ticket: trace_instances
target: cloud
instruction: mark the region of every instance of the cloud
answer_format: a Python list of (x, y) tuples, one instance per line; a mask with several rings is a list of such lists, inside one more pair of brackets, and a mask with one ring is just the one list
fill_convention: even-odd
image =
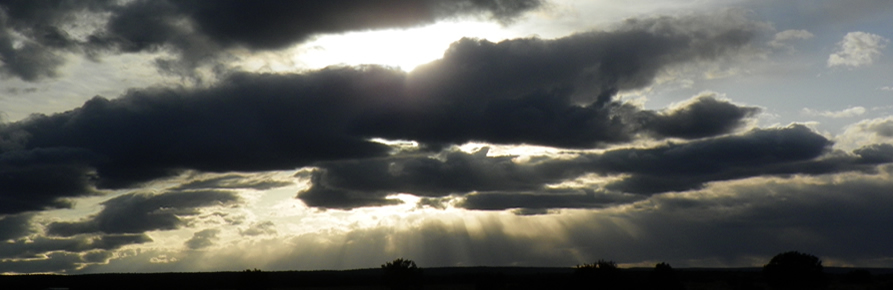
[(45, 257), (40, 259), (22, 260), (10, 260), (0, 264), (0, 272), (5, 273), (47, 273), (51, 272), (62, 273), (75, 270), (81, 267), (86, 261), (81, 254), (64, 252), (53, 252), (45, 255)]
[[(588, 148), (632, 141), (650, 132), (657, 137), (698, 138), (731, 133), (757, 110), (704, 96), (666, 112), (655, 113), (612, 99), (616, 91), (646, 87), (663, 68), (676, 64), (707, 61), (742, 53), (762, 27), (731, 11), (721, 16), (690, 16), (629, 20), (608, 31), (594, 31), (552, 40), (525, 38), (494, 43), (484, 40), (463, 39), (453, 44), (442, 59), (428, 64), (409, 74), (396, 69), (375, 66), (335, 67), (298, 74), (234, 74), (208, 88), (156, 88), (133, 90), (113, 101), (97, 96), (78, 108), (53, 115), (39, 115), (0, 127), (0, 160), (24, 160), (0, 163), (0, 170), (21, 177), (1, 181), (0, 197), (9, 200), (1, 210), (12, 213), (67, 206), (61, 198), (88, 195), (98, 189), (137, 188), (141, 183), (177, 175), (189, 170), (204, 172), (246, 172), (289, 170), (322, 162), (387, 156), (392, 149), (370, 139), (414, 140), (432, 148), (475, 141), (508, 144), (530, 144), (576, 148)], [(133, 2), (142, 5), (174, 5), (166, 2)], [(318, 191), (305, 194), (307, 202)], [(349, 192), (331, 193), (348, 198)], [(393, 203), (378, 198), (380, 204)]]
[(12, 242), (6, 242), (0, 246), (0, 259), (31, 259), (40, 258), (49, 253), (62, 251), (72, 253), (81, 253), (96, 250), (114, 250), (126, 245), (145, 243), (153, 241), (147, 235), (141, 233), (137, 234), (86, 235), (80, 235), (72, 237), (46, 237), (38, 236), (33, 238), (16, 240)]
[[(422, 267), (497, 265), (568, 267), (602, 258), (630, 264), (665, 261), (677, 267), (761, 267), (776, 253), (796, 249), (815, 254), (826, 260), (888, 268), (890, 233), (877, 230), (888, 223), (891, 185), (891, 165), (884, 165), (874, 174), (848, 173), (809, 176), (761, 177), (712, 183), (700, 190), (654, 195), (643, 200), (622, 206), (589, 211), (566, 210), (559, 214), (526, 216), (494, 215), (471, 211), (424, 219), (400, 218), (400, 227), (383, 225), (345, 230), (328, 229), (285, 237), (254, 239), (241, 244), (223, 244), (215, 251), (189, 251), (182, 253), (163, 253), (153, 250), (111, 261), (107, 268), (88, 268), (88, 272), (102, 272), (108, 269), (127, 269), (149, 271), (222, 271), (258, 267), (269, 270), (373, 268), (395, 257), (410, 257)], [(149, 258), (161, 255), (176, 256), (177, 262), (161, 265), (147, 265)]]
[(169, 230), (181, 227), (185, 222), (187, 218), (199, 214), (198, 208), (219, 205), (225, 205), (237, 202), (239, 198), (235, 193), (227, 191), (181, 191), (159, 194), (133, 193), (119, 196), (102, 203), (104, 209), (98, 213), (82, 221), (70, 222), (53, 222), (47, 226), (47, 233), (51, 235), (64, 236), (71, 236), (84, 233), (104, 233), (108, 234), (129, 233), (139, 233), (156, 230)]
[(110, 235), (80, 235), (72, 237), (47, 237), (39, 236), (7, 242), (0, 244), (0, 269), (0, 273), (27, 273), (50, 272), (66, 272), (84, 268), (89, 265), (106, 264), (114, 255), (114, 251), (126, 246), (152, 242), (151, 238), (144, 234), (112, 234)]
[(823, 174), (855, 170), (870, 171), (874, 165), (862, 165), (867, 160), (841, 152), (830, 151), (832, 142), (802, 125), (794, 125), (783, 128), (755, 129), (743, 134), (716, 138), (680, 144), (671, 144), (649, 148), (620, 149), (607, 151), (603, 154), (591, 154), (582, 156), (573, 162), (581, 169), (603, 174), (627, 174), (621, 179), (607, 183), (604, 188), (630, 193), (647, 194), (698, 189), (710, 182), (761, 176), (800, 174)]
[(883, 137), (893, 138), (893, 120), (888, 118), (885, 120), (881, 120), (877, 122), (871, 122), (867, 124), (865, 129), (876, 134), (877, 135)]
[(271, 235), (275, 235), (277, 232), (276, 227), (274, 223), (270, 221), (266, 221), (264, 222), (260, 222), (252, 224), (248, 228), (239, 230), (239, 233), (244, 236), (250, 236)]
[[(640, 200), (652, 194), (699, 189), (712, 182), (764, 176), (809, 175), (851, 171), (871, 171), (876, 164), (890, 163), (886, 146), (867, 146), (850, 153), (830, 151), (831, 141), (800, 124), (784, 128), (755, 129), (740, 135), (729, 135), (677, 144), (673, 143), (647, 148), (617, 148), (598, 153), (581, 153), (572, 158), (536, 158), (528, 162), (516, 162), (512, 156), (487, 156), (487, 148), (471, 153), (447, 151), (436, 158), (424, 155), (392, 156), (384, 158), (321, 163), (311, 177), (311, 188), (297, 194), (308, 206), (328, 208), (350, 208), (386, 205), (398, 202), (386, 196), (402, 193), (431, 198), (458, 196), (465, 198), (458, 206), (470, 209), (500, 210), (514, 208), (546, 209), (551, 208), (598, 208)], [(601, 183), (583, 188), (553, 186), (580, 178), (592, 173), (606, 180)], [(439, 206), (434, 199), (426, 199), (423, 204)]]
[(806, 108), (803, 109), (802, 112), (807, 115), (816, 116), (820, 116), (832, 118), (848, 118), (858, 116), (864, 114), (867, 110), (863, 107), (857, 106), (853, 107), (839, 111), (817, 111), (812, 109)]
[(244, 189), (265, 190), (287, 186), (295, 184), (290, 180), (278, 180), (271, 176), (260, 174), (255, 175), (235, 173), (229, 173), (220, 175), (206, 174), (197, 174), (197, 177), (188, 179), (183, 183), (170, 189), (172, 190), (203, 190), (226, 189)]
[[(88, 150), (66, 147), (42, 148), (38, 147), (24, 150), (6, 150), (0, 151), (0, 194), (0, 214), (11, 214), (57, 207), (66, 207), (70, 204), (62, 198), (88, 195), (96, 192), (91, 185), (96, 172), (89, 164), (98, 161), (100, 157)], [(15, 131), (11, 132), (7, 131), (5, 135), (13, 137), (21, 132)], [(0, 138), (9, 140), (10, 137)]]
[(221, 231), (218, 229), (208, 229), (200, 231), (193, 234), (193, 237), (185, 242), (184, 245), (188, 248), (194, 250), (205, 248), (212, 246), (217, 238), (217, 236)]
[(848, 33), (841, 42), (838, 42), (839, 50), (829, 56), (827, 63), (828, 67), (841, 66), (857, 67), (869, 65), (882, 55), (881, 51), (886, 47), (890, 40), (879, 35), (857, 31)]
[[(717, 99), (714, 94), (709, 93), (700, 95), (672, 108), (653, 114), (646, 118), (646, 127), (659, 136), (674, 137), (690, 139), (708, 137), (729, 133), (745, 125), (747, 120), (757, 114), (760, 110), (755, 107), (738, 106), (727, 101)], [(642, 112), (647, 115), (650, 112)]]
[[(352, 1), (336, 3), (324, 3), (296, 1), (146, 1), (142, 0), (132, 1), (90, 0), (67, 3), (57, 3), (50, 1), (14, 1), (0, 3), (0, 56), (3, 60), (0, 70), (4, 75), (33, 81), (58, 75), (57, 69), (65, 62), (64, 53), (81, 53), (94, 58), (105, 53), (125, 53), (167, 51), (177, 54), (177, 60), (158, 59), (159, 67), (167, 70), (188, 69), (226, 53), (229, 49), (246, 48), (253, 51), (281, 49), (306, 40), (316, 34), (388, 28), (403, 28), (432, 23), (443, 19), (462, 16), (478, 17), (507, 23), (526, 12), (541, 7), (541, 0), (423, 1), (401, 0)], [(86, 23), (84, 19), (90, 19), (99, 25)]]
[(886, 143), (893, 144), (893, 117), (880, 118), (863, 120), (851, 125), (847, 126), (843, 134), (837, 137), (839, 143), (841, 148), (855, 148), (867, 144)]
[(31, 220), (35, 214), (27, 213), (23, 214), (11, 215), (0, 215), (0, 241), (5, 241), (22, 237), (34, 232), (34, 230), (31, 225)]
[(792, 30), (787, 30), (776, 33), (772, 41), (768, 43), (771, 47), (780, 48), (792, 48), (787, 42), (794, 40), (803, 40), (812, 38), (815, 36), (807, 30)]
[(645, 199), (645, 196), (604, 191), (605, 190), (579, 189), (574, 190), (566, 189), (553, 189), (534, 192), (477, 192), (466, 195), (457, 205), (457, 207), (474, 210), (494, 210), (519, 209), (514, 213), (525, 215), (530, 213), (547, 214), (549, 209), (584, 208), (605, 208), (622, 204), (626, 204)]

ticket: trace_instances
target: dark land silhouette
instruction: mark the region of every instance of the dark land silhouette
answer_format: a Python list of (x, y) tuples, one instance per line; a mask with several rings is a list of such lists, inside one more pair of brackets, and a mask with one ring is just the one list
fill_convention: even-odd
[(474, 267), (420, 268), (411, 260), (401, 258), (382, 264), (380, 268), (336, 271), (264, 271), (257, 269), (232, 272), (168, 273), (123, 273), (68, 275), (0, 275), (0, 289), (234, 289), (414, 289), (461, 290), (506, 289), (564, 289), (675, 290), (728, 289), (732, 290), (817, 289), (876, 290), (893, 289), (893, 268), (847, 268), (821, 267), (821, 261), (813, 256), (797, 252), (787, 252), (778, 255), (762, 268), (691, 268), (675, 269), (667, 263), (659, 263), (652, 268), (619, 268), (615, 262), (607, 260), (565, 268), (525, 267)]

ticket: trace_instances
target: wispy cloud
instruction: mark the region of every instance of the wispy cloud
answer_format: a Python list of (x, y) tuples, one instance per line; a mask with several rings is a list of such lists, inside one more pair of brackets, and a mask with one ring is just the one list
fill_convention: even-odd
[(769, 46), (777, 48), (787, 48), (792, 49), (791, 45), (787, 42), (794, 40), (802, 40), (814, 38), (813, 34), (806, 30), (787, 30), (776, 33), (773, 39), (768, 44)]
[(862, 115), (867, 111), (865, 107), (857, 106), (853, 107), (839, 111), (821, 111), (808, 108), (805, 108), (802, 110), (803, 114), (811, 116), (819, 116), (831, 118), (847, 118), (854, 117)]

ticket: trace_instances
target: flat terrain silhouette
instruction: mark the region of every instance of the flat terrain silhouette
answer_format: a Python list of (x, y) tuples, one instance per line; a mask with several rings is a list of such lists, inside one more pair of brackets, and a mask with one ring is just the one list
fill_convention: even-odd
[[(0, 276), (0, 289), (236, 289), (397, 289), (385, 279), (382, 268), (337, 271), (256, 271), (193, 273), (100, 274), (68, 275), (10, 275)], [(606, 280), (581, 281), (575, 274), (576, 268), (490, 267), (461, 267), (457, 268), (424, 268), (419, 283), (420, 289), (461, 289), (465, 290), (484, 289), (678, 289), (671, 284), (655, 284), (655, 268), (638, 268), (618, 269), (615, 276)], [(753, 289), (774, 289), (767, 282), (760, 268), (687, 268), (674, 270), (675, 277), (685, 289), (732, 289), (736, 290)], [(826, 268), (823, 273), (828, 282), (825, 289), (851, 289), (856, 290), (893, 289), (893, 269), (865, 268)]]

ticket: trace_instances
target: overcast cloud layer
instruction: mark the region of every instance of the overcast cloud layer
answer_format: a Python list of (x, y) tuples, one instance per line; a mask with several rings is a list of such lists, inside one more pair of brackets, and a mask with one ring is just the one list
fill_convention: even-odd
[[(190, 69), (203, 62), (214, 61), (229, 49), (270, 50), (283, 48), (306, 40), (313, 35), (366, 29), (403, 28), (432, 23), (440, 19), (466, 15), (478, 16), (508, 22), (521, 13), (541, 5), (539, 0), (488, 0), (480, 1), (404, 0), (319, 2), (262, 0), (258, 1), (130, 1), (99, 0), (58, 2), (50, 0), (28, 1), (0, 1), (3, 9), (0, 13), (0, 55), (4, 61), (0, 69), (4, 75), (31, 81), (57, 76), (59, 67), (65, 63), (64, 53), (84, 54), (90, 57), (100, 57), (105, 54), (130, 53), (149, 51), (168, 50), (178, 55), (178, 59), (158, 59), (157, 64), (163, 69), (176, 72)], [(82, 22), (89, 18), (88, 26)]]
[[(799, 250), (817, 254), (831, 265), (892, 266), (891, 235), (876, 231), (890, 221), (893, 151), (893, 108), (866, 97), (835, 96), (855, 102), (833, 110), (819, 106), (822, 91), (814, 99), (784, 90), (786, 100), (798, 103), (803, 122), (779, 122), (779, 110), (757, 102), (764, 91), (790, 79), (783, 88), (830, 82), (856, 90), (891, 66), (887, 48), (892, 32), (873, 22), (869, 8), (890, 9), (888, 4), (857, 0), (852, 12), (869, 20), (837, 13), (828, 18), (840, 27), (862, 20), (849, 31), (834, 31), (802, 15), (781, 21), (763, 9), (777, 4), (755, 1), (716, 10), (656, 15), (637, 14), (611, 25), (589, 25), (557, 38), (524, 37), (497, 41), (473, 38), (456, 39), (442, 57), (408, 72), (386, 64), (336, 65), (321, 69), (273, 73), (234, 69), (227, 62), (265, 53), (280, 53), (323, 34), (422, 26), (446, 20), (492, 21), (512, 30), (545, 19), (573, 19), (562, 1), (340, 1), (327, 4), (301, 1), (139, 1), (0, 1), (0, 73), (9, 81), (39, 84), (74, 77), (63, 74), (67, 64), (127, 55), (148, 58), (162, 76), (173, 73), (186, 77), (182, 83), (133, 88), (121, 95), (96, 96), (79, 106), (0, 124), (0, 242), (0, 273), (173, 271), (331, 269), (374, 267), (397, 256), (414, 259), (422, 266), (571, 266), (604, 258), (642, 267), (666, 260), (675, 267), (758, 266), (778, 251)], [(215, 77), (198, 82), (187, 80), (199, 67), (212, 68)], [(813, 120), (850, 122), (838, 132), (829, 132)], [(889, 93), (889, 83), (871, 84), (874, 94)], [(739, 95), (715, 92), (712, 86), (736, 89)]]
[(658, 137), (701, 138), (732, 132), (759, 110), (704, 96), (670, 112), (653, 112), (611, 99), (618, 90), (645, 87), (662, 67), (678, 62), (708, 60), (737, 52), (754, 37), (754, 24), (739, 18), (737, 23), (710, 17), (685, 17), (630, 20), (614, 32), (590, 32), (554, 40), (520, 39), (494, 43), (464, 38), (453, 45), (442, 58), (411, 73), (376, 66), (333, 68), (302, 74), (280, 75), (237, 73), (208, 89), (157, 89), (135, 90), (112, 101), (98, 96), (75, 110), (48, 116), (35, 116), (0, 128), (3, 159), (1, 170), (11, 177), (0, 182), (0, 192), (9, 205), (4, 214), (66, 206), (54, 197), (71, 197), (92, 194), (96, 189), (123, 189), (189, 169), (214, 172), (288, 170), (326, 161), (386, 156), (390, 148), (368, 140), (372, 138), (415, 140), (434, 147), (476, 141), (509, 144), (521, 143), (578, 148), (589, 148), (632, 141), (641, 135)]

